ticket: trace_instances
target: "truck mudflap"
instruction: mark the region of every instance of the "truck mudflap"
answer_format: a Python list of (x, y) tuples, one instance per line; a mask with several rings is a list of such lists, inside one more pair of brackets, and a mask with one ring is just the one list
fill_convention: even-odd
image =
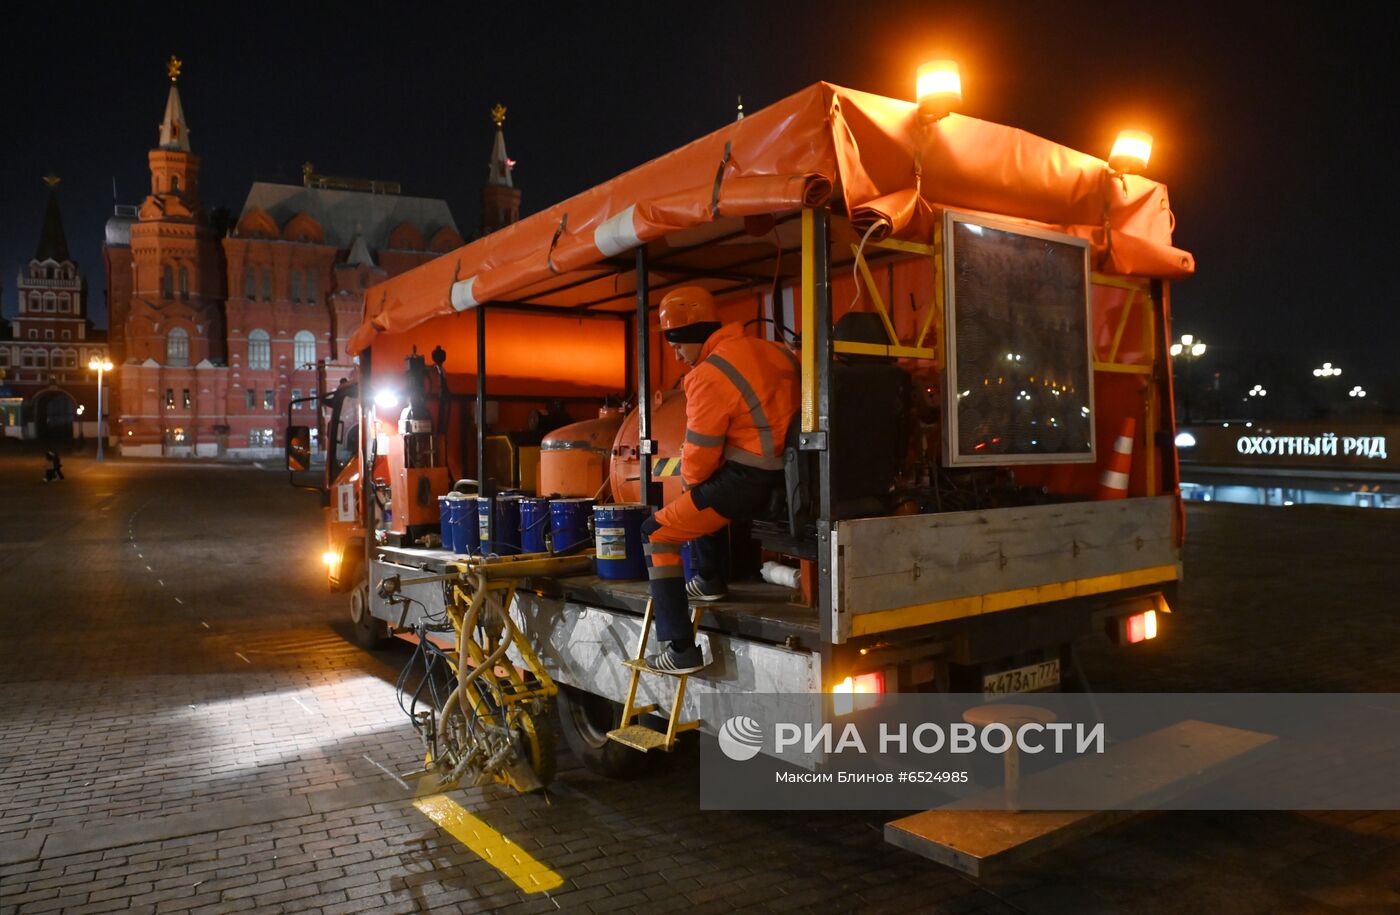
[(915, 627), (1030, 605), (1105, 594), (1173, 581), (1180, 577), (1179, 556), (1173, 539), (1174, 496), (1163, 496), (841, 521), (834, 527), (832, 542), (833, 593), (832, 642), (841, 643), (852, 637)]

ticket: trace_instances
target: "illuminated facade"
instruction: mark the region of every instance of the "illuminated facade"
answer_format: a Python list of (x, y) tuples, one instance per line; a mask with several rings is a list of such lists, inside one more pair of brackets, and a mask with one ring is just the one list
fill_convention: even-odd
[(314, 363), (324, 359), (331, 386), (346, 374), (344, 343), (361, 318), (365, 288), (463, 244), (445, 201), (403, 196), (393, 184), (321, 176), (305, 165), (302, 185), (254, 183), (232, 227), (213, 227), (199, 199), (199, 157), (192, 152), (172, 61), (172, 78), (158, 147), (150, 152), (151, 192), (134, 219), (121, 211), (109, 221), (104, 256), (113, 333), (114, 385), (113, 433), (125, 455), (266, 457), (278, 452), (291, 401), (314, 395), (319, 381)]
[(49, 196), (35, 256), (17, 274), (15, 312), (0, 327), (0, 363), (5, 391), (0, 392), (0, 424), (6, 437), (66, 439), (77, 433), (96, 431), (96, 377), (87, 368), (88, 360), (106, 353), (106, 334), (94, 329), (87, 315), (87, 286), (79, 266), (70, 257), (57, 197), (58, 177), (48, 176)]

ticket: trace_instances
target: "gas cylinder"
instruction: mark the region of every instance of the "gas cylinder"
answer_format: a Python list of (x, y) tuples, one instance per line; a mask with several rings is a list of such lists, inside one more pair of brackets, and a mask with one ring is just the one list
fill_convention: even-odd
[[(658, 453), (653, 461), (653, 479), (663, 483), (663, 501), (668, 503), (680, 497), (682, 491), (679, 464), (685, 431), (686, 415), (686, 398), (683, 389), (674, 389), (653, 394), (652, 419), (652, 437), (658, 444)], [(614, 502), (641, 502), (639, 482), (640, 470), (639, 438), (638, 434), (639, 412), (634, 408), (622, 423), (612, 446), (610, 483)]]
[(608, 477), (610, 448), (624, 419), (621, 407), (605, 406), (599, 410), (597, 418), (563, 426), (545, 436), (540, 446), (539, 493), (546, 496), (593, 498), (599, 495)]

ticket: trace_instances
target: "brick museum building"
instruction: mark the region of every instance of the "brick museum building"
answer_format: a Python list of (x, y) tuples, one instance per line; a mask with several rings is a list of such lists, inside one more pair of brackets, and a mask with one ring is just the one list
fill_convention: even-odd
[[(194, 154), (177, 84), (178, 66), (175, 61), (157, 146), (149, 152), (150, 194), (138, 208), (119, 208), (108, 224), (104, 248), (115, 397), (110, 414), (112, 440), (125, 455), (260, 457), (278, 453), (290, 401), (317, 392), (317, 360), (327, 362), (327, 383), (333, 387), (348, 371), (345, 342), (361, 320), (365, 288), (456, 248), (464, 243), (445, 200), (403, 196), (396, 184), (320, 176), (307, 163), (301, 185), (254, 182), (237, 216), (224, 226), (212, 221), (200, 197), (200, 157)], [(514, 219), (520, 199), (503, 162), (506, 194), (515, 202)], [(496, 152), (504, 159), (504, 146), (498, 128)]]

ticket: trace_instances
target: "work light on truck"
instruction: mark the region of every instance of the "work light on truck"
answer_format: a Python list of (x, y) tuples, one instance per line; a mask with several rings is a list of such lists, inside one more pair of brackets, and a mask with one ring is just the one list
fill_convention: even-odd
[(380, 388), (375, 392), (373, 397), (376, 407), (388, 411), (395, 409), (399, 406), (400, 399), (397, 391), (391, 388)]
[(920, 117), (929, 120), (938, 120), (947, 115), (962, 102), (961, 80), (958, 64), (951, 60), (933, 60), (919, 66), (916, 77), (916, 96)]
[(1122, 130), (1117, 136), (1110, 152), (1109, 167), (1117, 174), (1138, 174), (1145, 169), (1151, 155), (1153, 139), (1150, 134), (1137, 130)]

